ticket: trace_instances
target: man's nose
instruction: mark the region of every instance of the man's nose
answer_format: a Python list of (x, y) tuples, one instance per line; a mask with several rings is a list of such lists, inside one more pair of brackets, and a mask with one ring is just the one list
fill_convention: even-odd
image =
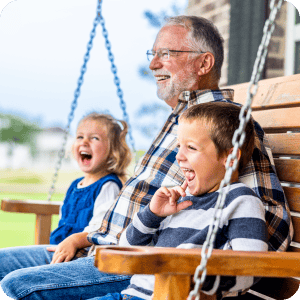
[(163, 65), (161, 60), (157, 54), (156, 54), (151, 61), (149, 67), (152, 70), (154, 70), (162, 68)]

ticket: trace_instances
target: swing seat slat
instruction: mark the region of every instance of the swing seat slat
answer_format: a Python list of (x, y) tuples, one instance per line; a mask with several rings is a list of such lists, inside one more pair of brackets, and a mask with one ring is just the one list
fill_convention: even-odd
[[(241, 300), (274, 299), (287, 299), (296, 293), (299, 287), (300, 267), (300, 135), (300, 88), (300, 74), (288, 76), (260, 81), (257, 93), (253, 101), (253, 118), (259, 122), (267, 134), (273, 155), (277, 174), (281, 182), (292, 213), (292, 221), (294, 228), (294, 236), (293, 241), (287, 252), (245, 252), (214, 250), (207, 266), (208, 275), (225, 275), (258, 276), (263, 278), (244, 295), (236, 298)], [(106, 246), (97, 248), (95, 265), (101, 272), (128, 274), (155, 274), (156, 280), (154, 291), (154, 300), (161, 300), (165, 299), (172, 300), (186, 299), (189, 293), (193, 275), (201, 259), (201, 249), (189, 249), (189, 250), (169, 248), (137, 247), (124, 248), (116, 246)], [(235, 90), (234, 102), (245, 103), (249, 83), (227, 87)], [(215, 299), (215, 295), (209, 296), (201, 293), (201, 299)], [(180, 293), (173, 293), (174, 285), (179, 287)], [(270, 298), (260, 298), (261, 293)], [(189, 282), (184, 287), (180, 282)]]

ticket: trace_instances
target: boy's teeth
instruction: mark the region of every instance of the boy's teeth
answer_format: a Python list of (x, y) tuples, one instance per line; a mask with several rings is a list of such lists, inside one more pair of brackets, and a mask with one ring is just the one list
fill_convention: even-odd
[(195, 172), (191, 169), (183, 168), (182, 170), (184, 171), (185, 175), (185, 176), (189, 182), (190, 181), (193, 180), (195, 177)]

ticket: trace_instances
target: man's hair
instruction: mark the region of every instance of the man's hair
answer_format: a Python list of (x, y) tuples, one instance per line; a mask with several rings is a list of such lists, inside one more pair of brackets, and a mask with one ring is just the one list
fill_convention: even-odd
[[(235, 130), (238, 128), (240, 123), (239, 116), (241, 109), (238, 105), (226, 102), (211, 102), (195, 105), (189, 108), (181, 115), (179, 120), (188, 121), (202, 121), (207, 125), (210, 137), (214, 144), (217, 150), (218, 156), (228, 155), (229, 150), (233, 147), (232, 140)], [(247, 124), (245, 130), (246, 135), (245, 140), (241, 148), (241, 155), (238, 166), (238, 171), (241, 172), (250, 160), (253, 153), (254, 145), (254, 127), (252, 117)]]
[(190, 46), (193, 51), (211, 52), (214, 56), (215, 60), (215, 64), (212, 70), (216, 80), (218, 81), (221, 76), (221, 70), (224, 58), (224, 46), (223, 48), (224, 41), (216, 26), (210, 21), (204, 18), (195, 16), (182, 16), (169, 17), (164, 25), (164, 26), (177, 25), (185, 27), (190, 33), (190, 37), (188, 42), (188, 46)]
[(104, 114), (96, 112), (92, 112), (83, 117), (79, 122), (78, 126), (83, 122), (91, 120), (98, 122), (106, 128), (109, 146), (110, 151), (107, 160), (105, 167), (107, 172), (116, 174), (124, 184), (127, 179), (127, 168), (130, 164), (132, 155), (129, 147), (126, 142), (126, 136), (128, 132), (128, 126), (126, 122), (122, 120), (118, 120), (114, 118), (108, 114)]

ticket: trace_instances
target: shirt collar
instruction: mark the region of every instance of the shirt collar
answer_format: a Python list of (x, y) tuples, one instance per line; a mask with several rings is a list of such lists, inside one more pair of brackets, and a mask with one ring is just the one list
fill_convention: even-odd
[[(174, 114), (179, 114), (182, 110), (182, 109), (186, 107), (186, 103), (189, 107), (197, 104), (209, 102), (226, 100), (233, 101), (234, 94), (234, 90), (232, 89), (212, 90), (206, 89), (208, 90), (197, 90), (189, 92), (183, 91), (179, 96), (178, 104), (176, 106), (173, 111)], [(188, 99), (190, 100), (185, 100)]]

